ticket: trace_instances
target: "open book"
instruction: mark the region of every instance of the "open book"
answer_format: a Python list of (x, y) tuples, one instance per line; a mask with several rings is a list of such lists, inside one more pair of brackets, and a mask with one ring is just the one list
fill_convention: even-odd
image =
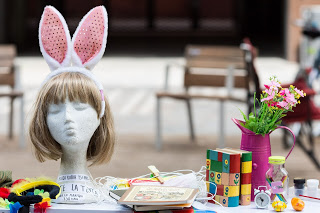
[[(166, 205), (129, 205), (131, 204), (124, 205), (131, 208), (135, 210), (136, 211), (145, 211), (162, 210), (175, 210), (173, 209), (180, 210), (184, 208), (187, 208), (192, 206), (192, 203), (188, 203), (189, 204)], [(120, 189), (116, 190), (111, 190), (109, 193), (110, 197), (111, 197), (118, 201), (127, 190), (128, 189)]]
[(118, 201), (119, 204), (132, 205), (140, 205), (165, 206), (172, 205), (189, 204), (187, 205), (182, 205), (182, 207), (186, 207), (192, 204), (196, 197), (198, 193), (198, 189), (189, 188), (162, 186), (131, 186), (121, 197)]

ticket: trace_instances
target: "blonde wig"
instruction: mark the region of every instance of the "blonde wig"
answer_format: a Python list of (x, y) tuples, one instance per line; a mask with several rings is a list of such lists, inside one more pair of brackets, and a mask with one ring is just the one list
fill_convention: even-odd
[[(31, 121), (29, 129), (29, 137), (35, 149), (36, 158), (41, 162), (43, 162), (47, 159), (59, 160), (62, 155), (62, 149), (59, 143), (57, 143), (51, 135), (48, 128), (46, 120), (49, 105), (53, 103), (55, 104), (62, 103), (67, 99), (70, 101), (77, 101), (90, 104), (97, 112), (98, 119), (102, 109), (101, 100), (101, 94), (93, 80), (81, 73), (75, 72), (65, 72), (52, 78), (44, 84), (39, 92), (34, 108), (34, 112)], [(87, 152), (87, 160), (91, 162), (92, 165), (110, 161), (112, 155), (114, 150), (115, 137), (114, 130), (113, 120), (109, 105), (105, 97), (105, 113), (100, 119), (100, 124), (94, 133), (90, 141)]]

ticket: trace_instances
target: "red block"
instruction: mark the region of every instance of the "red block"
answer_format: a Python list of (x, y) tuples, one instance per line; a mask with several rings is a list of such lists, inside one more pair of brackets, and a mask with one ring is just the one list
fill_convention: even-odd
[(238, 155), (230, 155), (230, 172), (228, 173), (240, 173), (240, 154), (236, 154)]
[(209, 170), (207, 168), (206, 173), (206, 181), (209, 181)]
[(223, 196), (224, 190), (224, 185), (218, 185), (217, 183), (217, 191), (216, 195), (218, 195)]
[[(209, 203), (211, 203), (215, 204), (215, 201), (213, 200), (208, 200)], [(207, 196), (210, 197), (212, 196), (208, 194)], [(215, 196), (213, 196), (213, 199), (215, 199)]]
[(240, 180), (241, 184), (251, 184), (251, 181), (252, 173), (241, 173), (240, 176)]
[(221, 162), (222, 162), (222, 157), (223, 153), (222, 152), (218, 152), (218, 161)]

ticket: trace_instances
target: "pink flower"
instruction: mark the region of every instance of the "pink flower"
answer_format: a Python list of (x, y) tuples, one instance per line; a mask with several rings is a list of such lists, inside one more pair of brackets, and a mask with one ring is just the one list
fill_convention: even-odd
[(279, 95), (284, 96), (285, 92), (286, 91), (282, 90), (279, 92)]
[(286, 102), (291, 103), (289, 104), (293, 105), (298, 102), (296, 100), (293, 93), (292, 95), (289, 90), (289, 89), (286, 88), (285, 90), (286, 98), (285, 97)]
[(304, 96), (303, 92), (296, 88), (294, 89), (301, 97), (305, 97)]
[(264, 85), (268, 90), (270, 88), (269, 85), (264, 84)]
[(279, 88), (280, 86), (279, 82), (275, 81), (271, 81), (271, 84), (269, 86), (272, 88)]
[[(267, 97), (262, 99), (261, 102), (264, 102), (264, 101), (270, 101), (270, 100), (273, 100), (274, 96), (275, 96), (275, 92), (273, 90), (271, 95), (268, 92), (269, 96), (267, 96)], [(269, 91), (268, 91), (269, 92)]]
[(280, 101), (282, 102), (279, 102), (277, 106), (279, 106), (283, 108), (288, 109), (288, 103), (284, 101)]

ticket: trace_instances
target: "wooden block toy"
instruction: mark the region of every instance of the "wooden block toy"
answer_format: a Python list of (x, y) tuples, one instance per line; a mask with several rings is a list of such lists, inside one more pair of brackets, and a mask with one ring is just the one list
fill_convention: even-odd
[(218, 153), (216, 151), (208, 149), (207, 152), (207, 159), (218, 161)]
[(210, 193), (215, 194), (217, 189), (217, 185), (213, 183), (210, 183), (209, 189), (210, 187), (209, 191)]
[(206, 159), (206, 169), (209, 170), (210, 170), (211, 160), (210, 159)]
[(208, 182), (206, 182), (206, 186), (207, 192), (210, 192), (210, 183)]
[(224, 196), (230, 197), (239, 196), (240, 192), (240, 190), (239, 186), (224, 186)]
[(215, 182), (215, 172), (213, 171), (209, 171), (209, 181), (211, 182)]
[(221, 185), (221, 173), (219, 172), (215, 172), (215, 182), (216, 184)]
[(216, 201), (220, 203), (220, 200), (221, 196), (220, 195), (216, 195), (214, 198)]
[(230, 155), (226, 153), (223, 153), (222, 156), (222, 172), (227, 173), (231, 172), (230, 171), (230, 165), (229, 167), (230, 163)]
[[(213, 199), (215, 199), (213, 200), (208, 200), (209, 203), (211, 203), (215, 204), (215, 201), (213, 201), (216, 200), (214, 195)], [(210, 197), (212, 196), (208, 194), (208, 197)]]
[[(222, 162), (222, 155), (224, 155), (220, 152), (218, 152), (218, 161), (221, 162)], [(216, 152), (217, 152), (217, 151), (216, 150)]]
[(242, 162), (241, 165), (241, 169), (242, 173), (252, 173), (252, 161), (248, 161), (246, 162)]
[(217, 161), (211, 160), (210, 170), (220, 172), (221, 174), (222, 170), (222, 162), (221, 161)]
[(230, 173), (240, 173), (240, 154), (235, 154), (231, 155), (230, 153)]
[(251, 181), (252, 173), (241, 173), (241, 177), (240, 180), (241, 184), (251, 184)]
[(228, 173), (222, 173), (221, 180), (221, 184), (224, 185), (229, 185), (229, 178), (230, 174)]
[(216, 195), (218, 195), (223, 196), (224, 192), (224, 186), (222, 185), (217, 185), (216, 188), (217, 186), (217, 190)]
[(209, 170), (207, 168), (206, 173), (206, 181), (209, 181)]
[(251, 194), (251, 184), (242, 184), (241, 187), (241, 193), (242, 195), (246, 195)]
[(229, 175), (229, 183), (225, 185), (235, 186), (239, 186), (240, 184), (240, 179), (241, 181), (240, 176), (240, 174), (238, 173), (233, 173)]
[(235, 207), (239, 206), (239, 196), (236, 196), (232, 197), (228, 197), (228, 207)]
[(251, 194), (245, 195), (240, 194), (240, 205), (250, 205), (251, 201)]
[(228, 207), (228, 197), (222, 196), (221, 195), (219, 203), (223, 205), (224, 207)]
[(240, 150), (239, 150), (241, 153), (241, 161), (244, 162), (248, 161), (252, 161), (252, 153), (248, 151)]

